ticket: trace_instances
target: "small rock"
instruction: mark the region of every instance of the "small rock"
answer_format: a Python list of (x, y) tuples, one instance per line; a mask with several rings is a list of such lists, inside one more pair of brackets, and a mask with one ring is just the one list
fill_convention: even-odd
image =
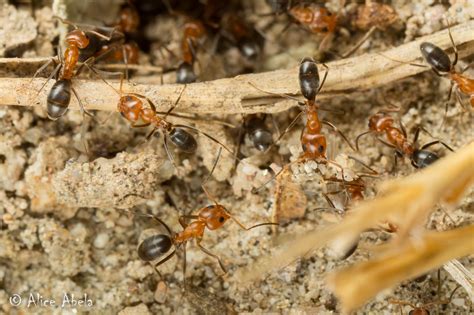
[(106, 247), (109, 240), (109, 235), (106, 233), (101, 233), (97, 235), (93, 243), (94, 247), (99, 248), (97, 249), (102, 249)]
[(160, 281), (157, 285), (154, 296), (155, 301), (158, 303), (162, 304), (166, 301), (167, 295), (167, 291), (168, 289), (166, 284), (164, 281)]
[(118, 315), (146, 315), (151, 314), (146, 305), (144, 304), (139, 304), (139, 305), (131, 307), (127, 307), (118, 313)]

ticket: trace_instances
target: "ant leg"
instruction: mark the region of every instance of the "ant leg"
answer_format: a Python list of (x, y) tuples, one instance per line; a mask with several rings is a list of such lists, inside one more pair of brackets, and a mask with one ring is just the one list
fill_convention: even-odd
[(271, 222), (260, 223), (247, 228), (238, 220), (233, 216), (231, 214), (231, 219), (241, 227), (242, 229), (247, 230), (247, 231), (260, 226), (273, 225), (279, 226), (279, 223)]
[(455, 151), (448, 145), (444, 142), (440, 140), (436, 140), (434, 141), (433, 141), (422, 146), (421, 149), (422, 150), (427, 148), (431, 146), (436, 144), (440, 144), (447, 148), (449, 150), (453, 152)]
[(275, 95), (292, 100), (297, 101), (299, 105), (305, 105), (305, 103), (300, 101), (298, 98), (285, 94), (272, 92), (264, 90), (255, 85), (253, 82), (249, 81), (247, 83), (256, 89), (267, 94), (271, 95)]
[(166, 119), (169, 114), (176, 108), (183, 94), (185, 89), (186, 89), (187, 85), (185, 84), (178, 97), (173, 106), (168, 110), (164, 116), (163, 120), (164, 119)]
[[(173, 157), (169, 148), (168, 143), (167, 137), (164, 133), (163, 135), (164, 139), (164, 145), (165, 151), (169, 159), (172, 163), (175, 169), (177, 169), (177, 166), (175, 161)], [(151, 134), (155, 133), (154, 132), (153, 130)]]
[[(45, 82), (38, 91), (37, 94), (38, 95), (44, 88), (49, 81), (50, 80), (51, 80), (53, 76), (57, 75), (62, 65), (63, 64), (58, 64), (51, 74), (50, 75)], [(31, 83), (33, 79), (32, 77), (32, 80), (29, 82)]]
[(404, 125), (401, 120), (400, 118), (399, 120), (399, 124), (401, 128), (403, 134), (406, 140), (408, 138), (406, 129)]
[(365, 132), (364, 132), (360, 134), (356, 137), (355, 146), (356, 144), (356, 150), (359, 151), (360, 151), (359, 149), (359, 145), (358, 145), (360, 138), (364, 136), (365, 135), (372, 133), (372, 131), (370, 130)]
[(399, 306), (406, 305), (412, 307), (414, 309), (418, 308), (413, 303), (405, 301), (399, 300), (389, 300), (389, 303), (396, 304), (401, 305)]
[(32, 80), (36, 78), (36, 76), (49, 66), (51, 63), (55, 63), (54, 57), (49, 60), (49, 61), (44, 64), (39, 68), (36, 71), (32, 78), (30, 82), (30, 84)]
[(215, 203), (215, 205), (219, 205), (219, 203), (217, 201), (209, 192), (205, 187), (203, 184), (202, 186), (201, 186), (208, 199)]
[[(403, 61), (395, 59), (384, 54), (379, 52), (377, 52), (375, 53), (383, 57), (392, 61), (397, 62), (403, 64), (411, 65), (413, 66), (425, 68), (429, 68), (429, 66), (420, 64)], [(439, 72), (438, 75), (440, 75)], [(436, 73), (436, 70), (435, 71)]]
[(356, 150), (354, 147), (342, 132), (343, 131), (341, 131), (331, 123), (329, 121), (323, 120), (322, 123), (327, 125), (334, 129), (343, 139), (350, 147), (353, 151), (357, 151)]
[(80, 99), (75, 89), (73, 88), (71, 88), (75, 96), (78, 101), (80, 109), (82, 113), (87, 115), (91, 117), (94, 117), (94, 115), (90, 113), (90, 112), (86, 110), (84, 105)]
[(376, 139), (385, 145), (386, 145), (397, 150), (396, 146), (390, 143), (389, 143), (382, 139), (378, 137), (376, 137)]
[(370, 38), (377, 28), (376, 26), (372, 26), (360, 40), (350, 49), (346, 52), (341, 55), (342, 58), (346, 58), (353, 54), (355, 52)]
[(187, 265), (186, 256), (186, 241), (183, 245), (183, 291), (185, 290), (186, 286), (186, 269)]
[(422, 127), (418, 126), (415, 132), (414, 137), (412, 142), (414, 146), (416, 146), (416, 142), (417, 143), (421, 128)]
[(220, 157), (222, 151), (222, 147), (219, 147), (218, 153), (215, 162), (213, 164), (212, 168), (209, 174), (206, 178), (202, 183), (203, 186), (209, 179), (212, 175), (216, 167)]
[(122, 50), (123, 60), (125, 67), (125, 77), (127, 81), (128, 83), (129, 81), (129, 76), (128, 63), (128, 59), (127, 52), (124, 45), (122, 45)]
[(173, 250), (173, 252), (169, 254), (169, 255), (162, 259), (160, 261), (153, 265), (155, 271), (162, 277), (161, 273), (159, 272), (158, 267), (166, 262), (170, 259), (176, 254), (176, 250)]
[(206, 254), (214, 258), (218, 261), (219, 264), (221, 269), (223, 270), (225, 276), (226, 273), (227, 275), (227, 271), (224, 265), (218, 256), (214, 254), (205, 248), (200, 244), (202, 239), (196, 239), (196, 242), (198, 246), (201, 250), (202, 251)]
[(324, 85), (329, 72), (329, 67), (324, 63), (321, 64), (325, 69), (326, 70), (322, 81), (321, 82), (321, 83), (318, 89), (316, 94), (320, 94), (319, 93), (323, 87)]
[[(349, 155), (348, 158), (351, 159), (356, 162), (360, 164), (365, 168), (371, 172), (370, 176), (371, 175), (375, 175), (375, 176), (379, 175), (379, 173), (373, 169), (361, 160), (353, 156)], [(359, 177), (361, 177), (360, 175)]]
[[(441, 126), (443, 126), (445, 123), (447, 119), (448, 110), (449, 106), (449, 102), (451, 98), (453, 89), (455, 88), (455, 83), (454, 85), (451, 81), (451, 86), (449, 90), (448, 97), (445, 104), (445, 111), (443, 119)], [(462, 104), (461, 105), (462, 107)]]
[(474, 66), (474, 63), (471, 63), (469, 64), (463, 68), (460, 72), (462, 74), (472, 67)]
[(270, 145), (264, 153), (265, 154), (266, 154), (281, 140), (286, 133), (290, 131), (297, 122), (304, 112), (305, 111), (300, 111), (290, 124), (287, 127), (284, 131), (284, 132), (280, 134), (278, 138)]
[(454, 40), (451, 32), (450, 25), (449, 21), (447, 17), (445, 17), (448, 29), (448, 33), (451, 41), (454, 52), (454, 60), (452, 63), (452, 67), (453, 67), (457, 64), (458, 58), (458, 50), (454, 42)]

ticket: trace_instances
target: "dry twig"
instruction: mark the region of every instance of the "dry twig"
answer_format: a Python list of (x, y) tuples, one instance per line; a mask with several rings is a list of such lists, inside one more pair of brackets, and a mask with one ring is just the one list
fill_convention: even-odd
[[(290, 69), (254, 74), (243, 75), (233, 78), (190, 84), (183, 95), (179, 107), (179, 111), (198, 113), (219, 113), (230, 114), (234, 113), (279, 112), (295, 105), (295, 101), (289, 101), (283, 98), (266, 94), (249, 85), (249, 81), (254, 83), (264, 90), (296, 96), (300, 94), (297, 77), (297, 65)], [(354, 91), (368, 89), (411, 76), (429, 69), (401, 63), (385, 58), (379, 54), (374, 53), (328, 63), (330, 71), (320, 98), (350, 93)], [(47, 92), (53, 83), (49, 83), (38, 96), (37, 92), (44, 81), (41, 77), (33, 81), (23, 78), (0, 79), (0, 105), (45, 106)], [(116, 111), (117, 94), (101, 81), (75, 80), (73, 84), (89, 109), (105, 110)], [(452, 50), (447, 30), (444, 30), (384, 52), (384, 55), (400, 60), (421, 62), (419, 44), (423, 41), (429, 41), (443, 48)], [(124, 90), (146, 95), (156, 102), (159, 110), (164, 110), (173, 104), (182, 87), (175, 84), (162, 85), (156, 84), (126, 85)], [(461, 58), (474, 53), (474, 21), (469, 21), (463, 24), (452, 27), (452, 33), (459, 50)], [(28, 61), (18, 60), (0, 59), (0, 68), (13, 67), (13, 63), (21, 64)], [(71, 107), (77, 109), (77, 102), (73, 99)], [(30, 61), (37, 63), (37, 59)]]

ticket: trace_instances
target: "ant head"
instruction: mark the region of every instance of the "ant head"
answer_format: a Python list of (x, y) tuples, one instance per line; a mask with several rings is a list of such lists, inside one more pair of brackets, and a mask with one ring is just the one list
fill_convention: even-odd
[(89, 39), (85, 32), (79, 29), (75, 29), (73, 30), (67, 34), (65, 40), (68, 45), (72, 45), (76, 46), (80, 49), (82, 49), (86, 48), (89, 44)]
[(175, 127), (177, 128), (174, 128), (170, 131), (169, 136), (170, 140), (177, 146), (180, 151), (187, 153), (194, 153), (197, 149), (197, 144), (196, 140), (192, 134), (181, 128)]
[(177, 70), (176, 71), (176, 82), (182, 84), (192, 83), (196, 81), (197, 78), (195, 73), (194, 72), (193, 65), (189, 63), (185, 62), (184, 62), (179, 65)]
[(383, 129), (387, 126), (393, 124), (393, 117), (390, 116), (385, 113), (381, 112), (378, 112), (370, 117), (368, 125), (370, 131), (379, 131)]
[(320, 80), (318, 69), (315, 60), (306, 56), (300, 63), (299, 72), (299, 78), (300, 88), (303, 95), (307, 100), (314, 100), (318, 91)]
[(157, 234), (147, 238), (141, 242), (138, 248), (138, 256), (144, 261), (152, 261), (158, 258), (169, 251), (173, 243), (169, 235), (161, 234)]
[(416, 168), (424, 168), (432, 164), (437, 161), (439, 157), (436, 153), (426, 150), (415, 150), (412, 155), (411, 159), (412, 161), (412, 165)]
[(210, 205), (205, 208), (201, 211), (199, 217), (205, 219), (206, 227), (210, 230), (214, 230), (220, 228), (227, 220), (231, 218), (230, 214), (227, 211), (222, 205)]
[(424, 42), (420, 44), (420, 49), (423, 56), (426, 61), (432, 68), (438, 72), (450, 72), (452, 68), (452, 63), (445, 51), (433, 44), (428, 42)]
[(125, 118), (129, 121), (134, 122), (138, 121), (140, 117), (140, 113), (142, 112), (143, 103), (138, 97), (133, 95), (128, 94), (120, 97), (118, 106), (118, 110), (124, 118)]
[(50, 91), (47, 97), (47, 111), (48, 117), (52, 120), (56, 120), (61, 117), (67, 112), (68, 106), (70, 102), (71, 96), (71, 80), (62, 79), (55, 82)]

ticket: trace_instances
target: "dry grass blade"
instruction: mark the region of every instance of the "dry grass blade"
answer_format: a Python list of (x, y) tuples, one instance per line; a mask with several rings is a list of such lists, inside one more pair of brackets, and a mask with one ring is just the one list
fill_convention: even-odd
[[(424, 231), (422, 227), (428, 214), (432, 211), (437, 203), (442, 202), (449, 205), (454, 205), (474, 181), (474, 142), (447, 156), (430, 167), (404, 178), (388, 182), (383, 185), (383, 193), (377, 198), (358, 204), (348, 216), (340, 223), (322, 230), (310, 231), (296, 237), (278, 247), (273, 254), (262, 258), (256, 263), (236, 273), (234, 278), (238, 281), (251, 281), (261, 277), (269, 271), (282, 268), (316, 248), (323, 246), (329, 242), (338, 241), (345, 246), (349, 246), (351, 241), (364, 230), (375, 226), (382, 221), (388, 221), (397, 224), (400, 230), (399, 239), (391, 245), (394, 247), (403, 246), (409, 234), (421, 236)], [(456, 257), (441, 256), (445, 258), (440, 264)]]
[(461, 228), (444, 232), (434, 232), (426, 233), (419, 239), (409, 241), (400, 246), (396, 246), (390, 251), (377, 258), (356, 265), (329, 275), (328, 284), (342, 302), (343, 312), (347, 312), (361, 306), (368, 300), (384, 289), (389, 288), (408, 278), (412, 278), (439, 267), (447, 261), (474, 253), (474, 243), (472, 239), (474, 232), (474, 224)]

